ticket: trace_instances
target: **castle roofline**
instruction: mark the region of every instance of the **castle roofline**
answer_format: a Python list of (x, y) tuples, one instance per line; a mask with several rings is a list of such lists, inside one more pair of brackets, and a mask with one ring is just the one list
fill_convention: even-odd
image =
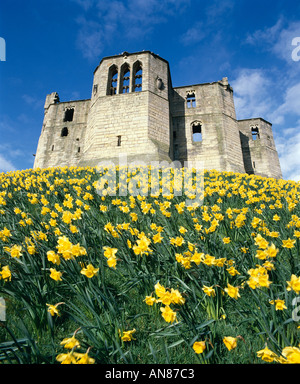
[(140, 51), (131, 53), (126, 52), (126, 51), (121, 54), (109, 56), (102, 58), (98, 66), (95, 68), (94, 73), (94, 75), (96, 71), (101, 64), (104, 60), (110, 59), (118, 57), (126, 56), (126, 57), (134, 55), (143, 54), (150, 54), (156, 58), (158, 58), (163, 61), (167, 63), (169, 67), (169, 62), (158, 55), (148, 50), (142, 50), (144, 51)]
[(255, 118), (241, 119), (237, 120), (238, 122), (247, 121), (260, 120), (270, 125), (271, 125), (273, 124), (268, 121), (260, 117), (257, 117)]
[(190, 85), (180, 86), (175, 87), (172, 89), (186, 88), (190, 88), (200, 86), (205, 86), (209, 85), (218, 84), (225, 86), (229, 86), (228, 79), (229, 78), (225, 77), (221, 80), (212, 82), (200, 83)]
[(64, 101), (60, 101), (59, 104), (60, 104), (67, 103), (65, 104), (69, 103), (82, 102), (91, 101), (90, 97), (89, 99), (84, 99), (74, 100)]
[(215, 84), (220, 82), (218, 81), (213, 82), (201, 83), (200, 83), (188, 85), (181, 86), (177, 86), (172, 89), (186, 88), (190, 88), (198, 86), (210, 85)]

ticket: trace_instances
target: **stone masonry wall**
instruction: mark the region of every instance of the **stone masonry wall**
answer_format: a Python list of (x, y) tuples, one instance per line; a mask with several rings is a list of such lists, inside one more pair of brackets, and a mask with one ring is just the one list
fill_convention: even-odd
[[(260, 118), (255, 119), (247, 119), (238, 121), (244, 158), (245, 169), (247, 173), (257, 174), (268, 177), (282, 178), (282, 173), (272, 131), (272, 125), (266, 121)], [(258, 133), (256, 135), (256, 128), (258, 129)]]
[[(77, 101), (57, 103), (53, 103), (46, 107), (43, 126), (39, 141), (35, 159), (34, 168), (40, 168), (60, 166), (71, 165), (78, 165), (81, 159), (84, 148), (85, 137), (90, 100), (83, 100), (81, 101)], [(74, 113), (73, 120), (69, 122), (64, 122), (65, 111), (70, 108), (74, 109)], [(62, 130), (66, 128), (68, 132), (66, 136), (62, 136)]]

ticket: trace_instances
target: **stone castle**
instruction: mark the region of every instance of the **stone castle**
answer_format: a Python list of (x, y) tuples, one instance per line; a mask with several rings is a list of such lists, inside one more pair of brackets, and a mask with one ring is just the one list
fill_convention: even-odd
[(226, 77), (216, 82), (177, 87), (173, 87), (168, 61), (149, 51), (127, 53), (103, 58), (94, 72), (91, 99), (62, 102), (56, 92), (47, 95), (44, 110), (44, 121), (35, 157), (34, 168), (43, 168), (61, 166), (95, 166), (103, 161), (109, 160), (118, 164), (120, 154), (126, 154), (128, 163), (141, 161), (146, 164), (155, 161), (180, 162), (182, 166), (194, 167), (197, 162), (204, 162), (204, 169), (254, 174), (269, 177), (282, 178), (281, 169), (272, 131), (272, 125), (262, 118), (252, 118), (244, 120), (236, 120), (233, 91)]

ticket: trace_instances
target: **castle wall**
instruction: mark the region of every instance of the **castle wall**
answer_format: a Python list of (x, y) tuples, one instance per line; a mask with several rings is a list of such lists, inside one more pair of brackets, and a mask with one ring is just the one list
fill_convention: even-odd
[[(227, 78), (222, 81), (213, 83), (196, 85), (187, 87), (179, 87), (174, 89), (173, 98), (171, 104), (171, 110), (173, 121), (174, 155), (182, 162), (187, 161), (190, 166), (195, 166), (198, 161), (203, 162), (206, 169), (226, 170), (240, 172), (244, 171), (240, 141), (236, 120), (232, 91), (228, 85)], [(201, 126), (202, 141), (194, 141), (193, 132), (195, 125)], [(190, 95), (195, 95), (195, 101), (191, 103), (186, 98)]]
[(239, 120), (238, 124), (240, 132), (241, 142), (243, 152), (245, 171), (250, 174), (256, 174), (267, 177), (282, 178), (282, 173), (272, 131), (272, 125), (268, 122), (260, 118), (252, 118), (254, 119)]
[(232, 90), (226, 77), (220, 81), (173, 88), (168, 61), (148, 51), (130, 54), (125, 51), (123, 54), (104, 58), (95, 69), (90, 100), (60, 102), (57, 92), (47, 95), (44, 108), (45, 113), (42, 131), (39, 139), (34, 168), (41, 168), (61, 166), (96, 166), (107, 160), (119, 164), (120, 156), (129, 163), (134, 161), (138, 164), (148, 164), (154, 161), (180, 161), (183, 166), (194, 167), (198, 165), (210, 170), (229, 171), (281, 178), (281, 170), (272, 132), (272, 125), (261, 118), (237, 121)]
[[(61, 166), (70, 165), (78, 165), (81, 159), (84, 148), (85, 137), (90, 100), (66, 102), (55, 102), (47, 97), (45, 108), (45, 112), (42, 131), (39, 140), (34, 164), (34, 168), (40, 168)], [(66, 110), (73, 108), (74, 112), (72, 121), (64, 121)], [(63, 130), (65, 130), (65, 135), (62, 135)]]

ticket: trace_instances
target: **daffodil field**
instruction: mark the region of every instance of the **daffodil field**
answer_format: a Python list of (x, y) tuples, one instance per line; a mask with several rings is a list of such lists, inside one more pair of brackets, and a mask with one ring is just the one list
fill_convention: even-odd
[[(191, 172), (189, 188), (179, 194), (174, 170), (170, 169), (170, 194), (161, 193), (166, 182), (165, 173), (157, 172), (158, 178), (154, 177), (150, 167), (117, 169), (116, 189), (104, 188), (99, 194), (99, 179), (103, 182), (106, 169), (87, 167), (64, 167), (0, 173), (0, 295), (2, 306), (0, 321), (0, 363), (7, 364), (199, 364), (277, 364), (300, 363), (300, 183), (229, 172), (205, 171), (203, 189), (198, 191)], [(202, 204), (187, 204), (187, 196), (192, 202), (196, 192), (202, 196)], [(128, 186), (128, 193), (119, 193), (120, 182)], [(158, 193), (151, 193), (150, 185), (156, 185)]]

